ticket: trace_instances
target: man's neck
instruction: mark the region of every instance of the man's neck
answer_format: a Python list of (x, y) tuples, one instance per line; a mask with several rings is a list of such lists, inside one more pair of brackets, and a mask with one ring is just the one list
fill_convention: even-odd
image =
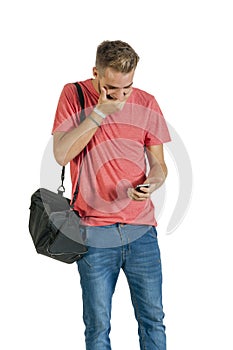
[(98, 83), (97, 79), (92, 79), (91, 81), (95, 90), (96, 90), (99, 95), (99, 93)]

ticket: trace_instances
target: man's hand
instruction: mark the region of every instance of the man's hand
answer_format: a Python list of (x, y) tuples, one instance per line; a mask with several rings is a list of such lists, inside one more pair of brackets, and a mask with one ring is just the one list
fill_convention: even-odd
[(127, 100), (132, 92), (132, 88), (130, 88), (128, 92), (125, 94), (121, 100), (112, 98), (108, 98), (107, 92), (106, 88), (102, 87), (98, 102), (98, 103), (96, 106), (96, 108), (107, 116), (107, 115), (112, 114), (118, 112), (122, 110)]
[(145, 187), (141, 187), (140, 190), (141, 192), (138, 191), (134, 188), (129, 188), (127, 192), (129, 198), (133, 200), (140, 201), (144, 201), (148, 199), (153, 192), (157, 189), (158, 185), (159, 184), (153, 183), (155, 184), (149, 184), (151, 185), (147, 188)]

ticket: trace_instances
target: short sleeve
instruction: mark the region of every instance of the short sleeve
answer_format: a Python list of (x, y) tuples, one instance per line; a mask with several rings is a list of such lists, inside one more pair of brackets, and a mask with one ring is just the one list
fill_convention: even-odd
[(145, 146), (149, 146), (162, 144), (171, 141), (171, 139), (167, 125), (165, 119), (161, 110), (155, 98), (153, 98), (150, 105), (149, 119), (148, 117), (149, 124), (145, 138)]
[(65, 132), (69, 131), (74, 128), (77, 127), (77, 117), (79, 114), (80, 109), (81, 111), (80, 105), (78, 105), (78, 102), (76, 88), (73, 84), (66, 84), (63, 89), (60, 96), (55, 116), (52, 132), (52, 134), (57, 131), (61, 131)]

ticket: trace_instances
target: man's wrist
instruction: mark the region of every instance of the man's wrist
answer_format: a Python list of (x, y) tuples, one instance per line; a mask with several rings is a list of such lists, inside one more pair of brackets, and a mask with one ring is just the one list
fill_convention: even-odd
[(91, 121), (95, 123), (97, 127), (100, 127), (100, 123), (96, 120), (90, 115), (88, 117)]
[(104, 119), (107, 115), (102, 112), (96, 107), (94, 107), (93, 112), (100, 116), (100, 117)]

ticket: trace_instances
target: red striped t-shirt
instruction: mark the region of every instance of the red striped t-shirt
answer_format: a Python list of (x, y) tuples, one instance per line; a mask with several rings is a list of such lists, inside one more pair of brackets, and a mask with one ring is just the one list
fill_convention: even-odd
[[(81, 162), (82, 162), (82, 171), (78, 197), (75, 204), (75, 208), (79, 213), (85, 225), (99, 226), (117, 223), (124, 223), (142, 225), (157, 225), (154, 213), (154, 206), (151, 199), (144, 201), (134, 201), (128, 198), (127, 189), (145, 181), (147, 169), (145, 158), (145, 147), (159, 144), (170, 141), (170, 135), (162, 113), (158, 104), (153, 96), (137, 88), (134, 88), (122, 111), (107, 116), (86, 147), (87, 155), (83, 157), (83, 152), (70, 162), (73, 193), (75, 189)], [(62, 90), (56, 113), (52, 132), (61, 131), (69, 131), (79, 126), (79, 114), (81, 109), (77, 94), (75, 84), (66, 84)], [(84, 94), (86, 115), (90, 114), (92, 110), (98, 101), (99, 95), (93, 86), (92, 79), (80, 82)]]

